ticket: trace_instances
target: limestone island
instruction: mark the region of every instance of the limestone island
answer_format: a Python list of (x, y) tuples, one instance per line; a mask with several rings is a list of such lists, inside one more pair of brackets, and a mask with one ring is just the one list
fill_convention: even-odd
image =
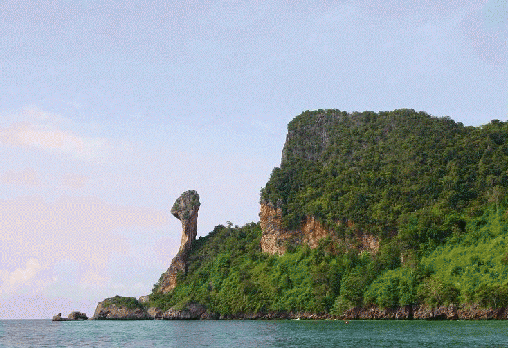
[(349, 113), (335, 109), (302, 112), (289, 123), (280, 165), (273, 169), (269, 180), (261, 190), (259, 221), (239, 227), (229, 223), (217, 226), (207, 235), (196, 239), (199, 198), (197, 191), (185, 191), (174, 204), (170, 212), (182, 222), (181, 244), (178, 252), (149, 295), (138, 298), (114, 296), (99, 303), (92, 319), (431, 319), (508, 319), (508, 122), (496, 120), (478, 127), (467, 126), (448, 117), (437, 117), (410, 109), (374, 112), (370, 111)]

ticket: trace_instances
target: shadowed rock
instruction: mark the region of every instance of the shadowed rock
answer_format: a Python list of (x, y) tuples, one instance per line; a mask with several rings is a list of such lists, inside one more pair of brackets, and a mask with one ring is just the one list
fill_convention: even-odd
[(191, 303), (186, 305), (184, 309), (179, 310), (172, 308), (168, 310), (162, 314), (162, 318), (166, 320), (192, 320), (201, 319), (206, 312), (206, 307), (202, 305), (198, 304)]
[(171, 210), (172, 214), (182, 222), (182, 232), (181, 243), (178, 254), (174, 257), (168, 270), (162, 275), (159, 283), (158, 292), (166, 293), (175, 288), (177, 275), (180, 272), (187, 272), (187, 259), (192, 243), (195, 239), (197, 234), (197, 221), (199, 206), (200, 208), (199, 196), (197, 192), (193, 190), (190, 190), (183, 193), (175, 202)]
[(197, 221), (199, 206), (200, 208), (199, 196), (196, 191), (190, 190), (183, 193), (175, 202), (171, 210), (172, 214), (182, 222), (182, 230), (181, 245), (179, 251), (180, 253), (187, 252), (190, 248), (191, 243), (195, 240), (197, 233)]
[(58, 315), (53, 316), (52, 321), (65, 321), (69, 319), (66, 318), (62, 318), (62, 317), (61, 313), (56, 314)]

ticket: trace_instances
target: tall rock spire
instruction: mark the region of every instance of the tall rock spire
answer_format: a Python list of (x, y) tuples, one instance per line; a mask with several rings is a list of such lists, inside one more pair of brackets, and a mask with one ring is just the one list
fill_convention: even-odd
[(192, 243), (195, 239), (197, 234), (197, 221), (199, 206), (200, 208), (199, 196), (197, 192), (193, 190), (190, 190), (183, 193), (175, 202), (171, 210), (172, 214), (182, 222), (182, 232), (181, 243), (178, 254), (173, 259), (171, 264), (167, 271), (163, 274), (159, 283), (158, 292), (166, 293), (175, 288), (176, 284), (177, 274), (180, 272), (186, 272), (187, 268), (187, 259)]

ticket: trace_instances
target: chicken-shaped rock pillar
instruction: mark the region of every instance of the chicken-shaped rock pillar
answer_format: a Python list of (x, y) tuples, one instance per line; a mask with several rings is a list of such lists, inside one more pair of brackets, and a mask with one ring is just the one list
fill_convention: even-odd
[(199, 196), (197, 192), (193, 190), (190, 190), (183, 193), (175, 202), (171, 210), (172, 214), (182, 222), (182, 232), (181, 243), (178, 254), (173, 259), (171, 264), (167, 271), (163, 274), (159, 282), (158, 292), (165, 293), (169, 292), (175, 288), (178, 272), (187, 272), (187, 258), (190, 251), (192, 243), (195, 239), (197, 234), (197, 221), (199, 206), (200, 208)]

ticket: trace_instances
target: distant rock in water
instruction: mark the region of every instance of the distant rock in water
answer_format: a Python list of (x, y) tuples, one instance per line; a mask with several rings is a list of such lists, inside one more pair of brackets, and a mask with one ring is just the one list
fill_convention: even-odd
[(68, 317), (69, 320), (88, 320), (88, 318), (86, 314), (78, 311), (74, 311), (70, 313)]
[(190, 190), (183, 193), (175, 202), (171, 210), (172, 214), (182, 222), (182, 233), (180, 249), (178, 253), (173, 259), (169, 268), (161, 277), (157, 291), (163, 293), (167, 293), (176, 287), (176, 281), (178, 272), (187, 272), (187, 259), (192, 243), (196, 239), (197, 231), (197, 221), (199, 206), (200, 208), (199, 196), (197, 192), (193, 190)]
[(145, 307), (141, 304), (133, 297), (126, 297), (117, 296), (106, 299), (99, 303), (92, 318), (94, 320), (142, 320), (151, 319)]
[(69, 319), (67, 318), (62, 318), (62, 317), (61, 313), (56, 314), (58, 315), (53, 316), (52, 321), (66, 321)]
[(78, 311), (72, 311), (67, 318), (62, 318), (62, 317), (61, 313), (59, 313), (52, 318), (53, 321), (71, 321), (84, 320), (88, 320), (88, 318), (86, 314)]

